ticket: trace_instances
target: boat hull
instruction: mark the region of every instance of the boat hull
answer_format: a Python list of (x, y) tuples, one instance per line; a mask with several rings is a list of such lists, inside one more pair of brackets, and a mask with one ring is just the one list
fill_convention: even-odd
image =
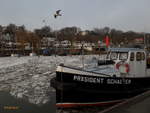
[(119, 102), (120, 102), (126, 99), (137, 95), (147, 90), (149, 90), (150, 86), (150, 77), (143, 77), (135, 78), (123, 77), (125, 78), (119, 77), (105, 77), (86, 75), (69, 73), (65, 72), (56, 72), (56, 77), (53, 81), (51, 85), (56, 89), (56, 106), (59, 107), (69, 107), (88, 106), (95, 106), (113, 104)]

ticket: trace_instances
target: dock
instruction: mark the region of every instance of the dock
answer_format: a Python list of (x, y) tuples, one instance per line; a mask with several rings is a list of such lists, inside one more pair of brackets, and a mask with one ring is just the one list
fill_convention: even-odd
[(150, 113), (150, 91), (146, 91), (148, 92), (145, 92), (139, 95), (132, 98), (128, 99), (127, 100), (123, 102), (113, 106), (98, 113)]

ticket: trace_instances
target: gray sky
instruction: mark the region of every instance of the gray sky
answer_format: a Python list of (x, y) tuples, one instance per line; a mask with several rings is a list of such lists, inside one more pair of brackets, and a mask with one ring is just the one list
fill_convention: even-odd
[[(150, 32), (150, 0), (0, 0), (0, 25), (7, 25), (11, 23), (13, 23), (17, 25), (25, 25), (27, 29), (32, 30), (35, 28), (40, 28), (45, 25), (48, 25), (52, 27), (52, 29), (59, 29), (65, 27), (75, 26), (79, 27), (84, 30), (87, 29), (91, 30), (92, 29), (96, 27), (101, 28), (107, 26), (111, 28), (113, 28), (120, 29), (125, 31), (132, 30), (139, 32)], [(62, 11), (62, 16), (56, 19), (53, 18), (53, 16), (54, 12), (59, 9), (63, 10)], [(42, 22), (43, 19), (45, 19), (45, 23)]]

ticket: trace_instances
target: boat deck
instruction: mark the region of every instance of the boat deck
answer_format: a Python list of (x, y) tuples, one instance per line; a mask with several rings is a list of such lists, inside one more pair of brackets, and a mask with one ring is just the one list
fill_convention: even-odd
[(116, 74), (117, 73), (118, 76), (119, 72), (118, 74), (117, 71), (114, 70), (114, 66), (112, 65), (107, 65), (105, 66), (90, 66), (84, 69), (85, 70), (91, 72), (102, 74), (101, 73), (108, 75), (110, 75), (110, 77), (113, 73)]
[(112, 106), (112, 107), (98, 113), (150, 113), (150, 105), (149, 107), (150, 103), (150, 91), (148, 91), (142, 94), (127, 100), (128, 101), (126, 101), (122, 103), (117, 104), (117, 105)]

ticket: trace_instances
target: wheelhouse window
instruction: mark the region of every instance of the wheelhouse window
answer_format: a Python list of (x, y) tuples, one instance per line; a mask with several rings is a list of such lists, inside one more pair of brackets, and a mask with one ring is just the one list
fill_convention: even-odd
[(130, 55), (130, 61), (134, 61), (134, 56), (135, 58), (133, 51)]
[(118, 53), (114, 52), (112, 52), (110, 56), (110, 59), (115, 60), (117, 60), (118, 56)]
[(128, 58), (128, 53), (126, 52), (122, 52), (124, 53), (120, 53), (119, 59), (122, 60), (127, 60)]
[(145, 54), (146, 53), (142, 52), (142, 60), (145, 60)]
[(110, 57), (110, 52), (111, 54), (110, 50), (107, 54), (106, 59), (109, 59)]
[(141, 61), (142, 59), (142, 53), (141, 52), (137, 52), (136, 55), (136, 59), (137, 61)]

